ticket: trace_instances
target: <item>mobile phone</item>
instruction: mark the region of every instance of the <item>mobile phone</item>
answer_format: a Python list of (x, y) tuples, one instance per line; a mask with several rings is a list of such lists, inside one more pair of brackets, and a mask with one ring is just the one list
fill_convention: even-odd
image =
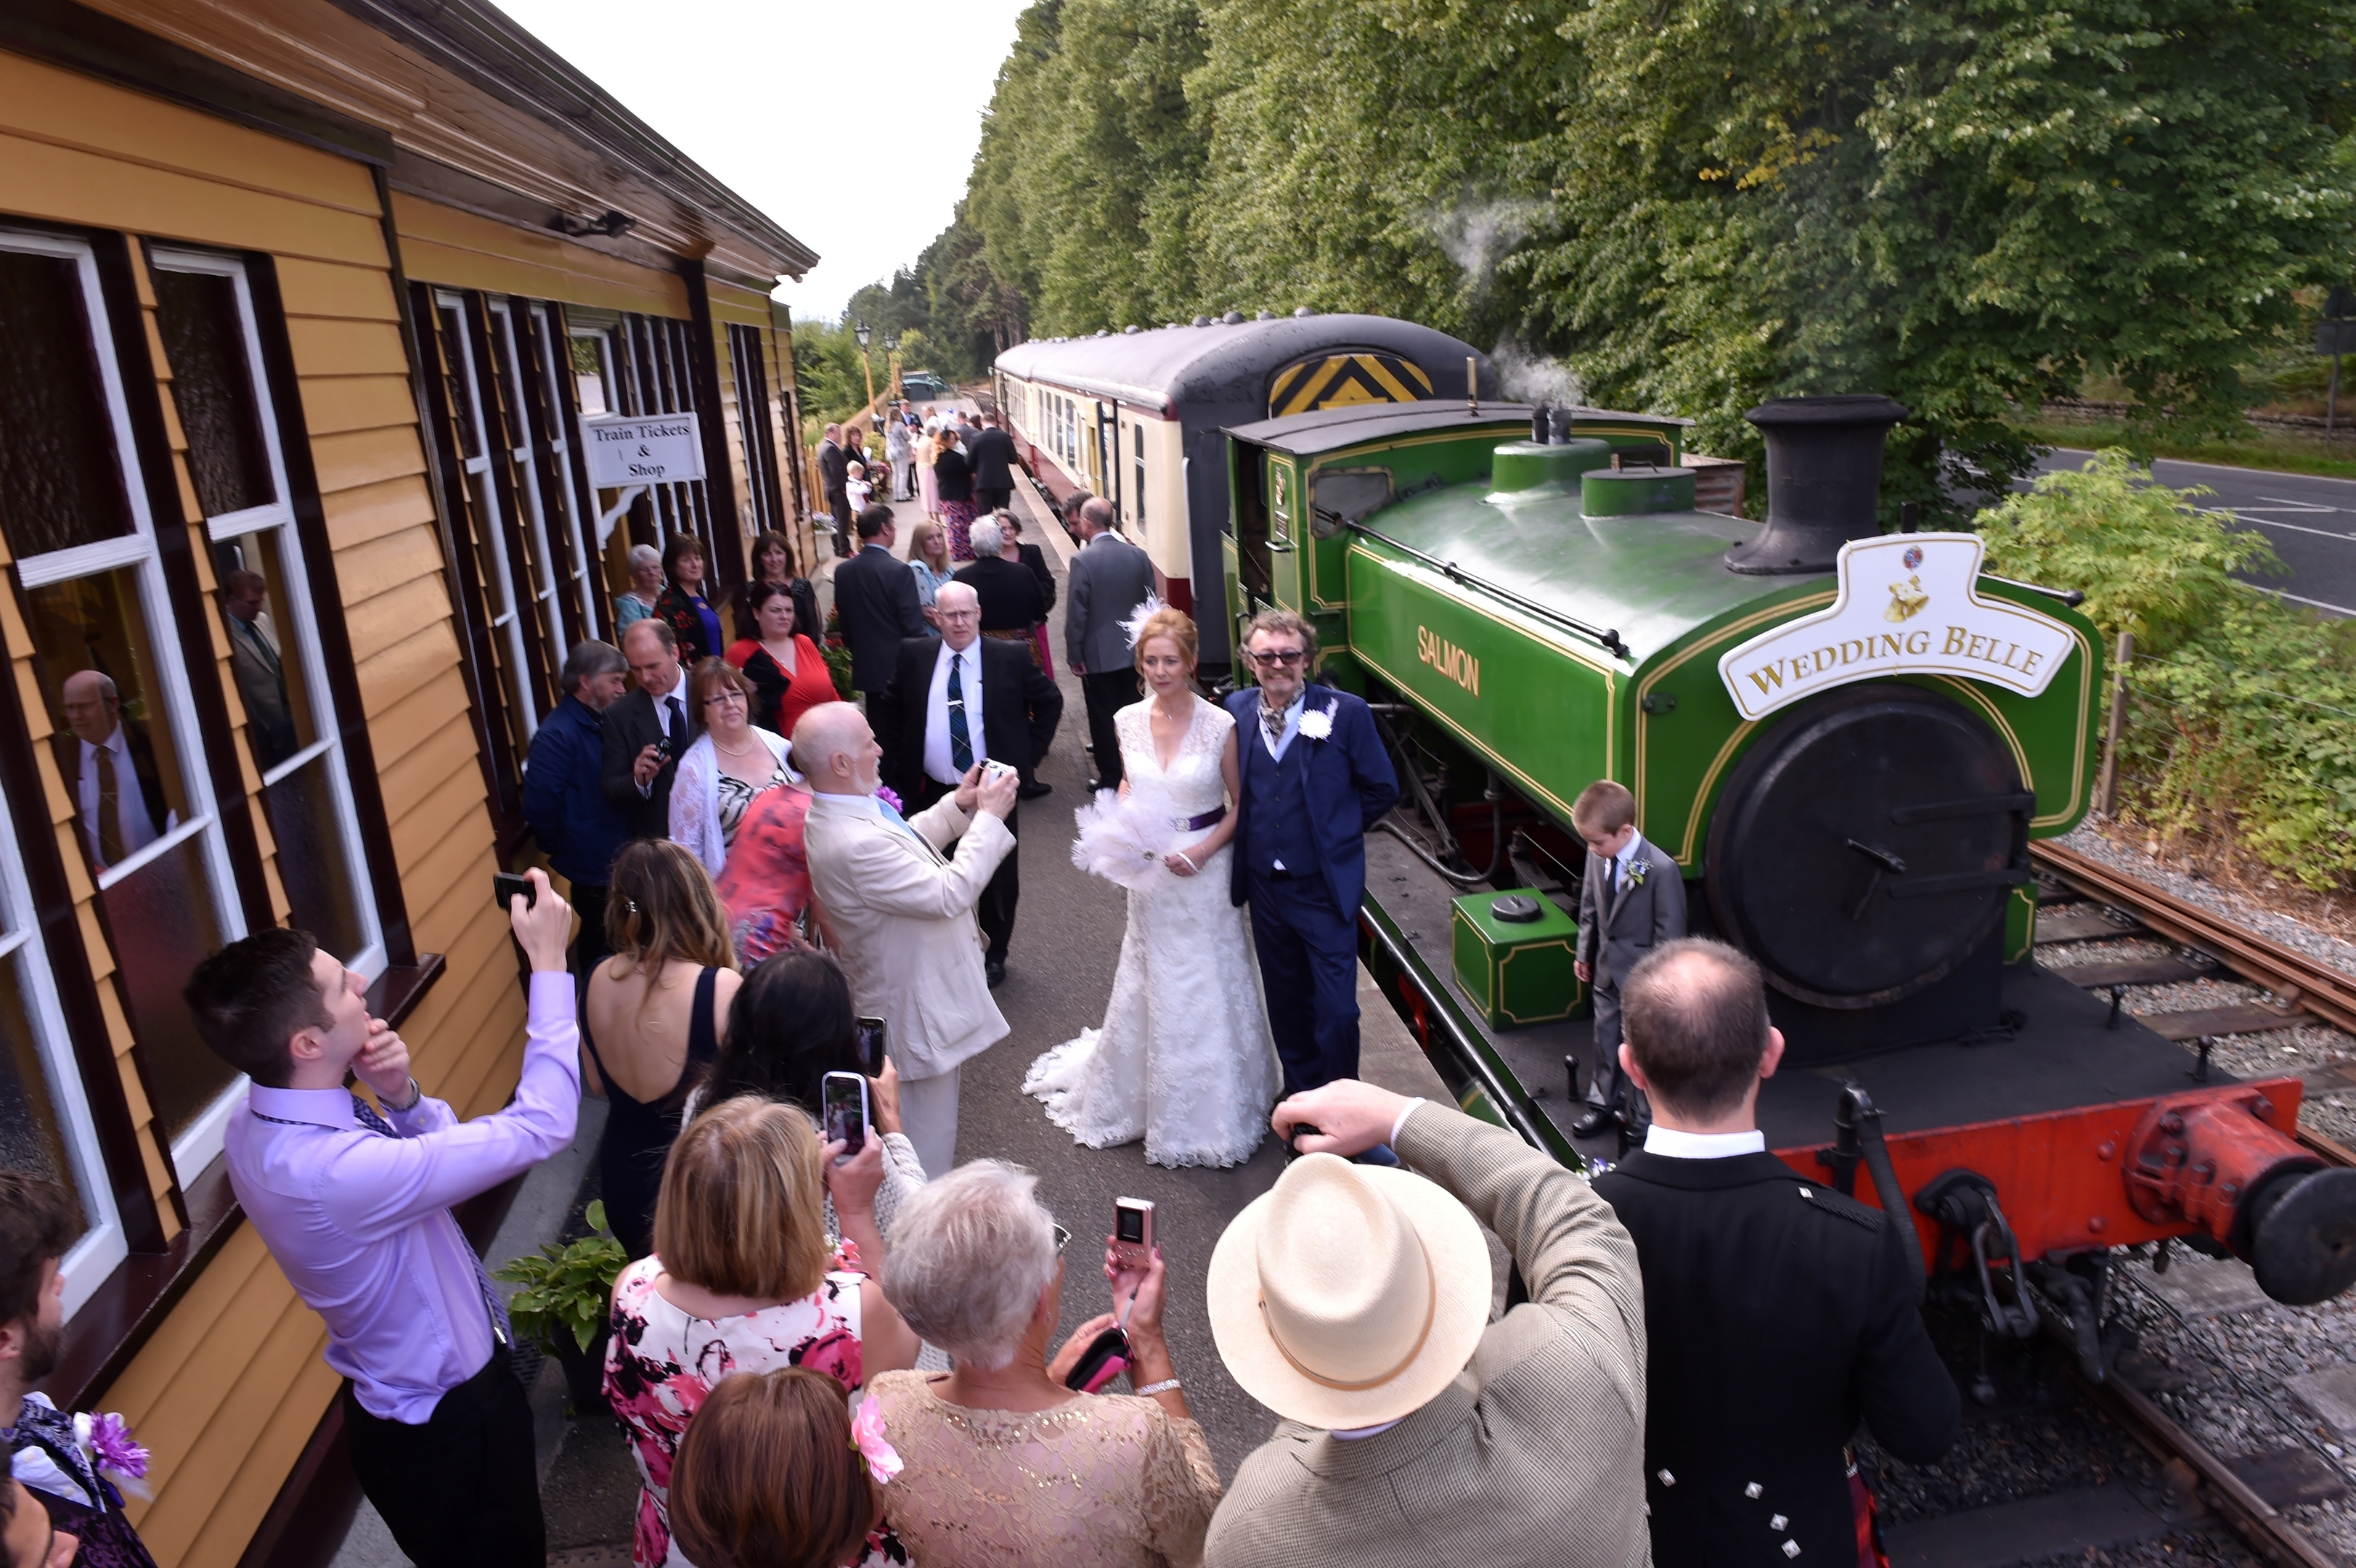
[(1094, 1392), (1127, 1370), (1131, 1360), (1130, 1347), (1123, 1329), (1118, 1326), (1106, 1328), (1090, 1344), (1066, 1379), (1066, 1387), (1082, 1392)]
[(843, 1142), (845, 1158), (861, 1153), (869, 1119), (867, 1080), (859, 1073), (828, 1072), (822, 1078), (822, 1120), (824, 1142)]
[(882, 1075), (885, 1059), (885, 1020), (879, 1017), (861, 1016), (854, 1020), (854, 1036), (863, 1072), (871, 1078)]
[(511, 900), (518, 896), (523, 897), (527, 910), (536, 907), (536, 888), (526, 875), (504, 872), (494, 872), (495, 902), (502, 912), (512, 910)]
[(1141, 1269), (1150, 1265), (1154, 1246), (1153, 1202), (1121, 1196), (1117, 1199), (1113, 1250), (1120, 1266)]

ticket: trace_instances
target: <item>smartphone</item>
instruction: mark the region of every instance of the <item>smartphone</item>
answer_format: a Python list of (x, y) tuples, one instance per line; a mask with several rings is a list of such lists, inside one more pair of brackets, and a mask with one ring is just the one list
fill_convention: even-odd
[(1066, 1386), (1081, 1392), (1095, 1392), (1128, 1369), (1131, 1360), (1130, 1346), (1122, 1328), (1116, 1326), (1106, 1328), (1094, 1339), (1066, 1377)]
[(1150, 1265), (1154, 1246), (1153, 1202), (1122, 1196), (1117, 1199), (1113, 1249), (1118, 1261), (1122, 1267), (1144, 1268)]
[(494, 872), (495, 902), (502, 912), (512, 910), (511, 900), (518, 896), (523, 897), (527, 910), (536, 906), (536, 888), (528, 876), (505, 872)]
[(854, 1020), (854, 1036), (863, 1072), (872, 1078), (880, 1076), (884, 1070), (885, 1056), (885, 1020), (879, 1017), (861, 1016)]
[(822, 1114), (823, 1141), (845, 1143), (845, 1157), (855, 1156), (862, 1150), (868, 1121), (868, 1087), (866, 1079), (859, 1073), (828, 1072), (822, 1078)]

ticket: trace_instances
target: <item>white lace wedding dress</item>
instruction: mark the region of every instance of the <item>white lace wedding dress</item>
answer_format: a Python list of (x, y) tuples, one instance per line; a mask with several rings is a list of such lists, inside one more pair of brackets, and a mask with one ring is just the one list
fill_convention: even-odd
[[(1127, 926), (1104, 1024), (1040, 1056), (1026, 1075), (1023, 1089), (1044, 1102), (1049, 1117), (1090, 1147), (1110, 1147), (1144, 1138), (1148, 1161), (1171, 1167), (1237, 1165), (1248, 1158), (1269, 1130), (1269, 1115), (1282, 1082), (1244, 912), (1229, 902), (1231, 846), (1212, 856), (1191, 879), (1160, 869), (1142, 890), (1129, 892)], [(1130, 789), (1166, 791), (1173, 816), (1190, 819), (1226, 804), (1222, 756), (1234, 718), (1217, 704), (1197, 699), (1193, 721), (1167, 771), (1160, 765), (1151, 733), (1150, 701), (1123, 709), (1115, 719)], [(1182, 849), (1214, 830), (1181, 834), (1173, 847)]]

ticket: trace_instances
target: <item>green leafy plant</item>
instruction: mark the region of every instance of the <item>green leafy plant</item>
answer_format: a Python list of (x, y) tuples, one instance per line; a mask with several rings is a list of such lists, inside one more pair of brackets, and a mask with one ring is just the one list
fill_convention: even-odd
[(516, 1258), (495, 1272), (494, 1278), (522, 1286), (509, 1301), (510, 1320), (518, 1336), (552, 1354), (561, 1353), (562, 1337), (569, 1335), (578, 1350), (585, 1352), (607, 1317), (614, 1283), (629, 1260), (625, 1249), (607, 1229), (602, 1200), (590, 1202), (584, 1215), (593, 1232), (568, 1244), (543, 1243), (539, 1255)]

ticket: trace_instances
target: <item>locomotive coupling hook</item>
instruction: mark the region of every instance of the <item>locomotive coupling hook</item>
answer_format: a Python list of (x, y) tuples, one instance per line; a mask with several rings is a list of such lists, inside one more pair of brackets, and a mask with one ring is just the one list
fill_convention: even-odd
[(2260, 1286), (2271, 1298), (2297, 1307), (2322, 1302), (2356, 1285), (2356, 1168), (2327, 1168), (2284, 1130), (2296, 1125), (2297, 1083), (2241, 1084), (2155, 1100), (2128, 1141), (2124, 1173), (2129, 1201), (2147, 1221), (2191, 1225), (2198, 1240), (2222, 1245), (2252, 1265)]

